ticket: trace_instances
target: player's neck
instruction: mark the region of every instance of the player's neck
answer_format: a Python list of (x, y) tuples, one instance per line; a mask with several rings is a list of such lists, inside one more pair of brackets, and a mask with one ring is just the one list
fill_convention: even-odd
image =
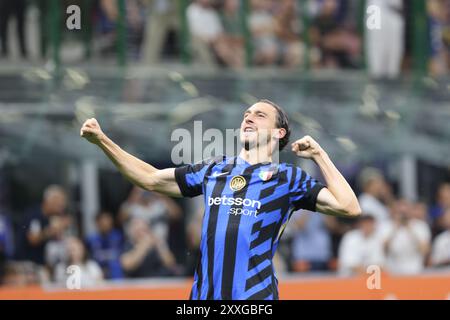
[(242, 148), (239, 157), (252, 165), (260, 163), (271, 162), (272, 162), (272, 157), (270, 152), (265, 148), (261, 149), (253, 148), (249, 150)]

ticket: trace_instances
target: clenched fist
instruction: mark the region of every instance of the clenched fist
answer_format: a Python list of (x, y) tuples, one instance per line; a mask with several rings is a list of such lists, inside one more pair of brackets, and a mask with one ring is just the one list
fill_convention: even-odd
[(313, 138), (309, 136), (306, 136), (296, 141), (291, 144), (292, 148), (292, 151), (298, 156), (307, 159), (313, 159), (318, 156), (320, 156), (323, 151), (323, 150), (320, 146)]
[(85, 121), (80, 131), (80, 136), (84, 138), (90, 142), (94, 144), (98, 144), (103, 135), (103, 133), (99, 124), (95, 118), (92, 118)]

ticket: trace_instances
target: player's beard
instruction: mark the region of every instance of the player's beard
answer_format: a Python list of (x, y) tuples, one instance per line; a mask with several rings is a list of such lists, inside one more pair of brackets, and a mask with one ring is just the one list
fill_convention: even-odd
[(256, 143), (256, 141), (254, 141), (252, 142), (247, 139), (245, 139), (244, 142), (243, 146), (246, 151), (248, 151), (254, 148)]
[(252, 149), (257, 148), (259, 147), (259, 140), (258, 142), (259, 136), (255, 136), (257, 137), (253, 139), (245, 138), (244, 137), (243, 146), (246, 151), (254, 150)]
[(256, 139), (251, 140), (249, 139), (244, 139), (243, 144), (244, 149), (247, 151), (249, 151), (255, 148), (259, 148), (262, 146), (264, 146), (270, 144), (271, 139), (270, 135), (265, 136), (259, 135), (257, 135)]

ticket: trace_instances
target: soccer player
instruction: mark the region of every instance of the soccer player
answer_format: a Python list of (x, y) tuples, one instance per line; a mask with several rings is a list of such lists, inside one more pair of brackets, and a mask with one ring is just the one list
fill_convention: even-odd
[(194, 277), (190, 299), (278, 299), (278, 282), (275, 276), (272, 259), (284, 228), (293, 212), (301, 208), (335, 216), (354, 217), (360, 215), (360, 206), (353, 191), (345, 179), (336, 168), (326, 153), (312, 137), (306, 136), (291, 144), (292, 150), (297, 156), (313, 160), (319, 167), (325, 180), (326, 186), (317, 181), (300, 168), (289, 164), (272, 162), (272, 154), (288, 145), (290, 130), (287, 114), (276, 104), (267, 100), (261, 100), (246, 110), (240, 127), (240, 139), (243, 147), (237, 157), (218, 157), (196, 164), (160, 170), (127, 153), (106, 136), (95, 119), (86, 120), (81, 129), (81, 136), (100, 147), (125, 177), (133, 183), (145, 189), (173, 196), (194, 197), (203, 194), (205, 204), (200, 247), (201, 253)]

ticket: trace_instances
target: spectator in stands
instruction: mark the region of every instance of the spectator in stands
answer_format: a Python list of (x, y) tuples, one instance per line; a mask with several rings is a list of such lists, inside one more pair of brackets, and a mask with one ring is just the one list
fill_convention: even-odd
[(2, 253), (0, 253), (0, 286), (1, 286), (5, 277), (7, 264), (6, 256)]
[(428, 207), (426, 203), (422, 201), (420, 201), (418, 202), (412, 203), (410, 211), (411, 213), (410, 215), (412, 218), (420, 220), (426, 223), (429, 223), (428, 218)]
[(17, 287), (23, 287), (27, 285), (27, 278), (26, 274), (23, 269), (22, 264), (18, 262), (9, 262), (5, 263), (3, 272), (0, 275), (0, 286)]
[(272, 65), (278, 62), (280, 55), (280, 51), (277, 36), (276, 22), (273, 13), (271, 12), (272, 2), (269, 0), (251, 0), (251, 12), (248, 21), (250, 30), (252, 35), (253, 46), (255, 57), (254, 55), (254, 60), (257, 65)]
[(151, 0), (153, 1), (146, 0), (147, 6), (147, 18), (143, 43), (142, 46), (144, 63), (149, 64), (154, 64), (158, 62), (162, 53), (166, 39), (170, 31), (178, 31), (179, 25), (178, 0)]
[(441, 233), (435, 238), (432, 249), (431, 256), (431, 265), (435, 267), (446, 267), (450, 266), (450, 208), (445, 211), (445, 212), (442, 216), (442, 220), (443, 224), (447, 229)]
[(294, 216), (292, 223), (297, 230), (293, 236), (292, 249), (293, 261), (293, 270), (298, 272), (315, 271), (323, 271), (328, 270), (328, 264), (332, 257), (331, 239), (327, 224), (327, 217), (314, 213), (305, 211)]
[(275, 28), (279, 43), (282, 57), (282, 65), (289, 68), (299, 66), (302, 62), (304, 51), (304, 46), (300, 39), (301, 35), (301, 22), (299, 18), (298, 2), (294, 0), (280, 0), (280, 6), (275, 16)]
[(429, 50), (429, 73), (433, 76), (441, 76), (447, 73), (448, 69), (448, 54), (444, 40), (444, 30), (447, 23), (448, 25), (448, 6), (446, 6), (442, 0), (430, 0), (426, 2), (428, 14), (428, 28)]
[(10, 221), (10, 217), (9, 213), (0, 206), (0, 274), (1, 274), (5, 264), (7, 260), (12, 259), (14, 251), (14, 246), (13, 229)]
[(335, 271), (338, 269), (338, 258), (340, 245), (343, 238), (345, 234), (354, 229), (357, 221), (353, 219), (338, 217), (327, 217), (326, 222), (327, 220), (327, 228), (328, 228), (331, 240), (332, 257), (329, 263), (329, 269)]
[(73, 235), (73, 223), (72, 218), (68, 213), (63, 213), (63, 214), (50, 217), (49, 222), (49, 227), (53, 230), (55, 230), (53, 235), (49, 238), (45, 246), (45, 258), (46, 266), (50, 274), (52, 275), (54, 271), (55, 266), (59, 263), (64, 261), (67, 259), (66, 240), (68, 237)]
[(2, 171), (0, 169), (0, 285), (1, 283), (1, 279), (5, 272), (7, 263), (14, 256), (15, 250), (14, 235), (12, 222), (11, 220), (12, 216), (7, 204), (8, 204), (9, 189), (7, 185), (5, 177)]
[(369, 73), (373, 78), (394, 78), (399, 76), (401, 69), (404, 52), (405, 21), (403, 10), (403, 0), (369, 0), (366, 6), (374, 5), (380, 8), (381, 20), (381, 29), (370, 29), (366, 28), (366, 51)]
[[(116, 47), (117, 43), (117, 24), (120, 17), (120, 13), (117, 1), (104, 0), (100, 0), (98, 11), (99, 15), (98, 28), (100, 31), (101, 35), (96, 43), (100, 50), (103, 56), (117, 51)], [(127, 0), (125, 3), (124, 19), (126, 32), (125, 31), (126, 41), (126, 52), (129, 57), (136, 60), (139, 57), (140, 47), (142, 40), (144, 22), (144, 18), (141, 14), (141, 2), (137, 0)]]
[(241, 18), (239, 8), (239, 0), (224, 0), (222, 9), (220, 13), (222, 24), (226, 33), (230, 36), (234, 37), (242, 43), (243, 43)]
[(141, 49), (144, 32), (145, 22), (145, 16), (143, 8), (142, 0), (125, 0), (126, 16), (126, 37), (127, 53), (129, 58), (136, 61), (140, 59)]
[(361, 41), (354, 31), (354, 27), (345, 23), (345, 20), (340, 19), (340, 3), (336, 0), (322, 0), (320, 7), (319, 14), (313, 21), (310, 32), (312, 44), (320, 48), (322, 55), (322, 66), (329, 68), (353, 68), (357, 67), (358, 61), (361, 51)]
[(45, 265), (45, 247), (46, 243), (60, 233), (64, 225), (60, 223), (54, 224), (50, 224), (50, 218), (56, 216), (64, 214), (67, 206), (67, 197), (65, 191), (59, 185), (50, 185), (44, 190), (43, 199), (41, 206), (30, 210), (26, 217), (21, 237), (21, 246), (19, 255), (19, 259), (29, 260), (41, 265)]
[(187, 249), (188, 253), (185, 266), (185, 272), (186, 276), (194, 276), (195, 269), (198, 262), (199, 262), (201, 233), (202, 224), (203, 216), (203, 208), (201, 208), (195, 212), (190, 219), (189, 223), (187, 225), (186, 235), (187, 239)]
[(441, 218), (446, 210), (450, 208), (450, 182), (445, 182), (438, 187), (435, 205), (431, 208), (429, 213), (432, 226), (432, 232), (434, 236), (446, 229), (442, 224)]
[(181, 209), (174, 200), (166, 196), (156, 193), (147, 191), (134, 186), (127, 201), (123, 204), (119, 214), (122, 225), (126, 225), (132, 218), (139, 218), (147, 222), (151, 228), (153, 233), (163, 241), (168, 241), (169, 225), (169, 221), (177, 220), (181, 218)]
[(386, 206), (392, 202), (393, 198), (391, 191), (383, 175), (378, 169), (372, 168), (364, 168), (359, 175), (359, 183), (362, 188), (363, 192), (358, 198), (362, 211), (374, 216), (378, 224), (382, 223), (388, 220), (390, 216), (388, 208)]
[(338, 261), (338, 269), (340, 274), (345, 275), (358, 275), (366, 274), (367, 267), (371, 265), (376, 265), (383, 269), (384, 263), (383, 240), (379, 233), (376, 230), (376, 221), (373, 215), (363, 213), (363, 214), (358, 220), (357, 225), (357, 229), (350, 231), (344, 235), (339, 248)]
[(58, 264), (55, 269), (55, 281), (61, 285), (65, 285), (68, 277), (71, 274), (68, 268), (71, 266), (75, 266), (79, 268), (81, 277), (80, 278), (80, 282), (81, 288), (92, 287), (101, 284), (103, 280), (103, 275), (100, 266), (94, 261), (89, 259), (84, 245), (82, 241), (75, 237), (70, 237), (66, 239), (67, 260)]
[(429, 251), (431, 236), (428, 224), (426, 222), (416, 219), (411, 216), (411, 204), (405, 200), (397, 200), (391, 207), (391, 221), (383, 224), (380, 228), (380, 232), (383, 238), (386, 258), (386, 269), (390, 272), (396, 274), (415, 274), (419, 273), (424, 269), (425, 263), (425, 259)]
[(311, 37), (311, 41), (315, 46), (319, 47), (322, 53), (322, 65), (327, 68), (353, 68), (357, 67), (357, 61), (361, 52), (361, 41), (354, 31), (352, 27), (344, 24), (345, 20), (339, 19), (339, 2), (335, 0), (325, 0), (321, 2), (319, 14), (313, 21), (310, 33)]
[(130, 222), (127, 229), (127, 234), (130, 241), (126, 246), (125, 250), (120, 259), (123, 269), (127, 275), (132, 278), (139, 278), (168, 276), (175, 275), (177, 267), (174, 256), (165, 243), (152, 233), (146, 222), (138, 218), (133, 218)]
[(41, 284), (47, 277), (45, 270), (41, 267), (31, 262), (23, 261), (20, 262), (16, 261), (7, 261), (4, 267), (3, 273), (0, 276), (0, 286), (12, 286), (16, 287), (35, 286)]
[(118, 12), (117, 3), (114, 1), (102, 0), (98, 2), (97, 15), (98, 15), (96, 28), (99, 35), (96, 45), (102, 56), (109, 54), (115, 50), (116, 38), (115, 22), (118, 18), (119, 13)]
[(100, 266), (106, 279), (119, 279), (124, 277), (120, 259), (120, 255), (122, 254), (124, 247), (124, 239), (122, 233), (118, 230), (114, 228), (114, 220), (111, 213), (107, 211), (101, 211), (96, 217), (96, 222), (97, 232), (89, 236), (87, 240), (87, 244), (88, 250), (91, 256)]
[(242, 26), (240, 14), (239, 9), (239, 0), (225, 0), (223, 4), (223, 10), (221, 10), (221, 18), (222, 24), (224, 28), (224, 34), (225, 40), (235, 53), (233, 56), (235, 60), (231, 64), (237, 69), (243, 67), (244, 63), (244, 39), (242, 35)]
[(10, 18), (14, 16), (16, 21), (16, 25), (20, 48), (20, 53), (23, 59), (27, 57), (27, 51), (25, 39), (25, 17), (27, 2), (26, 0), (16, 0), (12, 1), (8, 0), (0, 0), (0, 29), (1, 51), (1, 56), (4, 57), (8, 56), (9, 52), (8, 31), (8, 25), (10, 21)]
[(219, 15), (212, 6), (212, 0), (196, 0), (189, 5), (187, 12), (187, 16), (188, 24), (191, 36), (191, 47), (193, 55), (202, 65), (212, 67), (216, 66), (218, 61), (220, 61), (227, 66), (234, 68), (240, 68), (239, 61), (236, 57), (235, 53), (228, 38), (225, 34)]

